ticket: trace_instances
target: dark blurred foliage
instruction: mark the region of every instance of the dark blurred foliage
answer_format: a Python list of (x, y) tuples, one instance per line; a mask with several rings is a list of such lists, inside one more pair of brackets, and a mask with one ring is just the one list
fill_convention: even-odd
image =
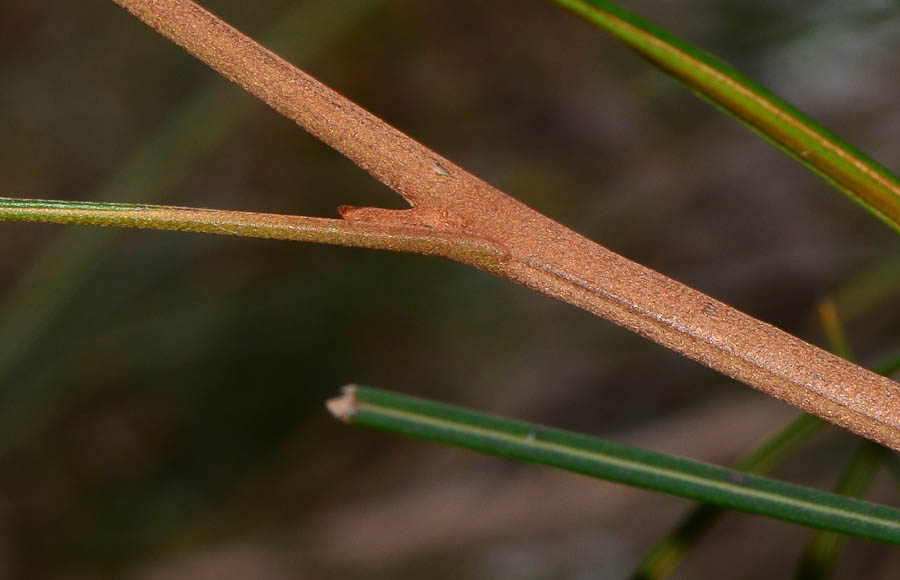
[[(627, 574), (645, 550), (690, 506), (681, 500), (346, 427), (328, 417), (321, 403), (347, 382), (357, 381), (723, 463), (732, 461), (790, 418), (791, 409), (592, 316), (482, 273), (431, 258), (279, 242), (3, 223), (0, 279), (0, 578), (617, 578)], [(545, 1), (207, 1), (203, 4), (358, 103), (512, 195), (605, 245), (806, 339), (822, 342), (814, 314), (817, 300), (834, 295), (861, 361), (870, 365), (900, 350), (898, 236), (802, 167), (587, 24)], [(402, 207), (400, 199), (333, 151), (227, 83), (108, 1), (6, 1), (0, 7), (0, 195), (57, 199), (113, 199), (328, 216), (342, 203)], [(626, 6), (726, 60), (892, 169), (899, 170), (900, 11), (893, 2), (643, 1)], [(696, 550), (680, 577), (782, 577), (789, 574), (810, 532), (787, 524), (730, 514)], [(827, 489), (854, 446), (850, 437), (832, 430), (789, 462), (779, 476)], [(898, 554), (876, 544), (853, 542), (836, 577), (896, 578)], [(888, 479), (877, 485), (872, 499), (896, 503)]]

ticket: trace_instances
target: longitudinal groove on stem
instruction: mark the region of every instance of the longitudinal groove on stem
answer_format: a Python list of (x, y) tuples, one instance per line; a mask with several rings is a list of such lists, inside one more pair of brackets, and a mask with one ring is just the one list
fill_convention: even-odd
[[(113, 0), (165, 36), (323, 140), (402, 195), (416, 210), (404, 215), (385, 210), (349, 211), (344, 218), (357, 218), (386, 228), (413, 220), (441, 235), (473, 236), (507, 253), (507, 259), (473, 264), (485, 270), (597, 314), (765, 392), (872, 439), (900, 450), (900, 385), (817, 348), (647, 268), (626, 259), (585, 238), (516, 201), (361, 109), (189, 0)], [(391, 249), (416, 251), (400, 243)]]

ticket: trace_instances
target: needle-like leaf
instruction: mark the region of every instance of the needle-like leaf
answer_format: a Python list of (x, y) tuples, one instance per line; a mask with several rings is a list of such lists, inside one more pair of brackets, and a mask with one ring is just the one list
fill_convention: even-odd
[(697, 93), (729, 113), (830, 182), (900, 233), (900, 180), (889, 171), (791, 106), (720, 61), (627, 11), (605, 0), (553, 0), (558, 4), (593, 23), (624, 43), (650, 62), (681, 81)]
[(328, 408), (338, 417), (351, 423), (467, 448), (513, 459), (548, 465), (592, 476), (690, 498), (725, 507), (777, 518), (809, 526), (892, 543), (900, 543), (900, 510), (657, 452), (622, 445), (582, 435), (474, 412), (460, 408), (365, 387), (347, 387), (343, 396), (329, 401)]

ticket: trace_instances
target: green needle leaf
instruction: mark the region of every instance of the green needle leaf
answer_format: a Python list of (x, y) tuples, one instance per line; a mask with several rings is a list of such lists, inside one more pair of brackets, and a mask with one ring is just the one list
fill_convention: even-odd
[(552, 466), (600, 478), (681, 496), (725, 507), (777, 518), (800, 524), (892, 543), (900, 543), (900, 510), (657, 452), (622, 445), (582, 435), (478, 413), (460, 408), (365, 387), (346, 387), (344, 396), (327, 402), (331, 412), (346, 422), (463, 447), (508, 458)]
[(553, 0), (558, 4), (598, 26), (624, 43), (650, 62), (681, 81), (696, 92), (741, 121), (827, 180), (900, 233), (900, 180), (889, 171), (828, 131), (794, 108), (711, 56), (685, 43), (648, 22), (604, 0)]
[[(795, 577), (799, 580), (820, 580), (829, 577), (834, 571), (847, 540), (847, 536), (821, 530), (814, 533), (805, 550)], [(853, 497), (862, 497), (868, 489), (888, 450), (880, 445), (867, 441), (862, 443), (842, 475), (834, 490), (840, 494)]]

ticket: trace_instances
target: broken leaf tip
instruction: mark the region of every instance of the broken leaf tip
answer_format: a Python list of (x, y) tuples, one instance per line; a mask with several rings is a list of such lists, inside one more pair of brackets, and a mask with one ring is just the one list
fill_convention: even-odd
[(355, 385), (348, 385), (342, 388), (342, 395), (328, 400), (326, 404), (327, 409), (338, 419), (345, 422), (349, 422), (358, 409), (358, 403), (356, 395), (357, 390)]

